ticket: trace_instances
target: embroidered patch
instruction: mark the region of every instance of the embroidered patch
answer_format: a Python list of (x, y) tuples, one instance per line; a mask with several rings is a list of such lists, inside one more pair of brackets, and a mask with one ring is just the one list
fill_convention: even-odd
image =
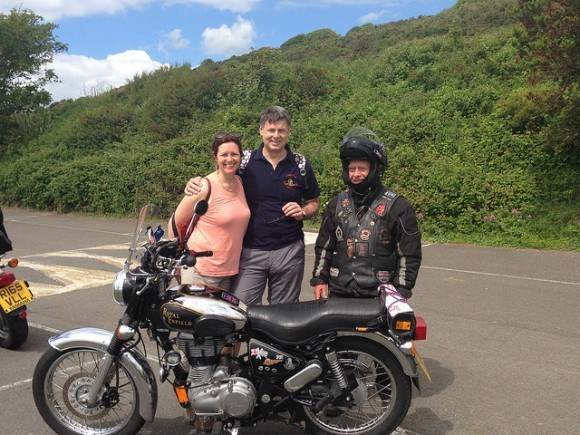
[(380, 230), (378, 237), (380, 243), (386, 244), (390, 243), (391, 239), (391, 235), (389, 230), (384, 228)]
[(382, 216), (385, 214), (386, 208), (386, 204), (382, 203), (379, 203), (375, 209), (376, 213), (380, 216)]
[(352, 238), (347, 238), (346, 242), (347, 246), (347, 254), (349, 258), (353, 258), (352, 257), (354, 254), (354, 239)]
[(336, 238), (338, 242), (342, 242), (344, 240), (343, 237), (343, 232), (341, 228), (341, 227), (338, 226), (336, 229), (335, 234), (336, 234)]
[(287, 188), (293, 189), (298, 187), (298, 182), (297, 184), (296, 176), (293, 174), (288, 174), (285, 179), (284, 184)]
[(345, 207), (349, 206), (350, 203), (348, 198), (344, 198), (346, 199), (343, 199), (342, 204), (343, 207)]
[(360, 243), (356, 243), (356, 255), (359, 257), (368, 257), (369, 255), (369, 243), (365, 243), (359, 242)]
[(338, 277), (339, 273), (339, 269), (337, 268), (330, 268), (330, 276), (333, 277)]
[(371, 235), (371, 231), (367, 229), (365, 229), (361, 231), (359, 236), (361, 240), (365, 241), (369, 240)]
[(391, 273), (388, 271), (378, 271), (377, 273), (377, 277), (379, 281), (385, 283), (389, 282), (391, 277)]

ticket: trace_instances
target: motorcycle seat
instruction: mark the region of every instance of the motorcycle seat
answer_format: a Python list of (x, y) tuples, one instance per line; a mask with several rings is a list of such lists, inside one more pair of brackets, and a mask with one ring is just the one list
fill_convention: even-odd
[(341, 330), (353, 330), (360, 327), (375, 327), (383, 321), (382, 317), (385, 313), (383, 305), (379, 299), (359, 299), (331, 298), (304, 302), (270, 305), (272, 306), (252, 306), (248, 308), (247, 315), (250, 328), (284, 344), (302, 344), (310, 341), (322, 333)]

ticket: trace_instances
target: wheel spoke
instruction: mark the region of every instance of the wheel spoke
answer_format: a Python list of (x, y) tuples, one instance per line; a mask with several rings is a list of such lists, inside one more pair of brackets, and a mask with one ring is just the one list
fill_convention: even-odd
[[(313, 413), (308, 406), (304, 409), (313, 433), (339, 434), (360, 434), (374, 431), (379, 432), (386, 432), (394, 430), (407, 412), (410, 401), (410, 381), (403, 372), (395, 357), (385, 349), (374, 344), (361, 344), (352, 339), (343, 339), (342, 346), (337, 343), (336, 350), (339, 363), (347, 377), (356, 379), (359, 385), (350, 392), (351, 401), (348, 406), (338, 406), (330, 403), (317, 414)], [(336, 380), (330, 375), (325, 378), (328, 391), (332, 390)], [(314, 403), (323, 397), (323, 392), (314, 396)], [(395, 382), (395, 372), (399, 380)], [(401, 397), (397, 396), (400, 390)]]
[[(89, 391), (96, 376), (102, 352), (87, 349), (71, 351), (63, 354), (52, 363), (45, 377), (45, 389), (44, 394), (48, 403), (48, 410), (60, 423), (69, 432), (103, 435), (118, 433), (129, 422), (136, 411), (136, 388), (123, 365), (119, 365), (118, 373), (119, 379), (112, 384), (119, 384), (118, 388), (107, 386), (94, 407), (88, 407), (80, 400)], [(112, 401), (105, 398), (112, 398)]]

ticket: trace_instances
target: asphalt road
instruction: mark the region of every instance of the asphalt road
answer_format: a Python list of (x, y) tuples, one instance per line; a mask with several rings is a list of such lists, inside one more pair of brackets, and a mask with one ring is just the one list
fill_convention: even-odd
[[(432, 384), (421, 374), (421, 392), (415, 391), (414, 400), (400, 431), (423, 434), (558, 434), (577, 433), (580, 423), (580, 318), (577, 313), (580, 303), (580, 254), (568, 252), (500, 249), (452, 245), (425, 245), (423, 251), (424, 259), (418, 283), (411, 302), (417, 313), (427, 319), (428, 339), (417, 345), (434, 379)], [(4, 208), (5, 224), (16, 249), (10, 254), (22, 260), (15, 272), (18, 278), (28, 280), (37, 299), (28, 306), (30, 329), (29, 339), (18, 352), (0, 349), (0, 402), (2, 406), (0, 434), (51, 434), (33, 404), (31, 378), (36, 362), (47, 346), (47, 339), (59, 331), (85, 326), (112, 329), (123, 310), (112, 301), (111, 280), (124, 261), (134, 226), (134, 220), (108, 219), (35, 212)], [(183, 415), (168, 385), (159, 384), (160, 400), (155, 421), (142, 429), (141, 434), (189, 433), (191, 428), (183, 423)], [(266, 425), (242, 433), (290, 435), (302, 433), (295, 429), (274, 425)], [(307, 249), (307, 276), (312, 268), (313, 250), (311, 244)], [(305, 278), (303, 300), (313, 296)]]

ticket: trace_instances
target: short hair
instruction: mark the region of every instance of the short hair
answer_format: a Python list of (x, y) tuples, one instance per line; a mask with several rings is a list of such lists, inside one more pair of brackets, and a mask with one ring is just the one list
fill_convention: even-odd
[(288, 111), (284, 108), (280, 106), (270, 106), (262, 113), (260, 121), (260, 127), (262, 128), (268, 122), (275, 122), (281, 120), (286, 121), (289, 127), (291, 126), (291, 117)]

